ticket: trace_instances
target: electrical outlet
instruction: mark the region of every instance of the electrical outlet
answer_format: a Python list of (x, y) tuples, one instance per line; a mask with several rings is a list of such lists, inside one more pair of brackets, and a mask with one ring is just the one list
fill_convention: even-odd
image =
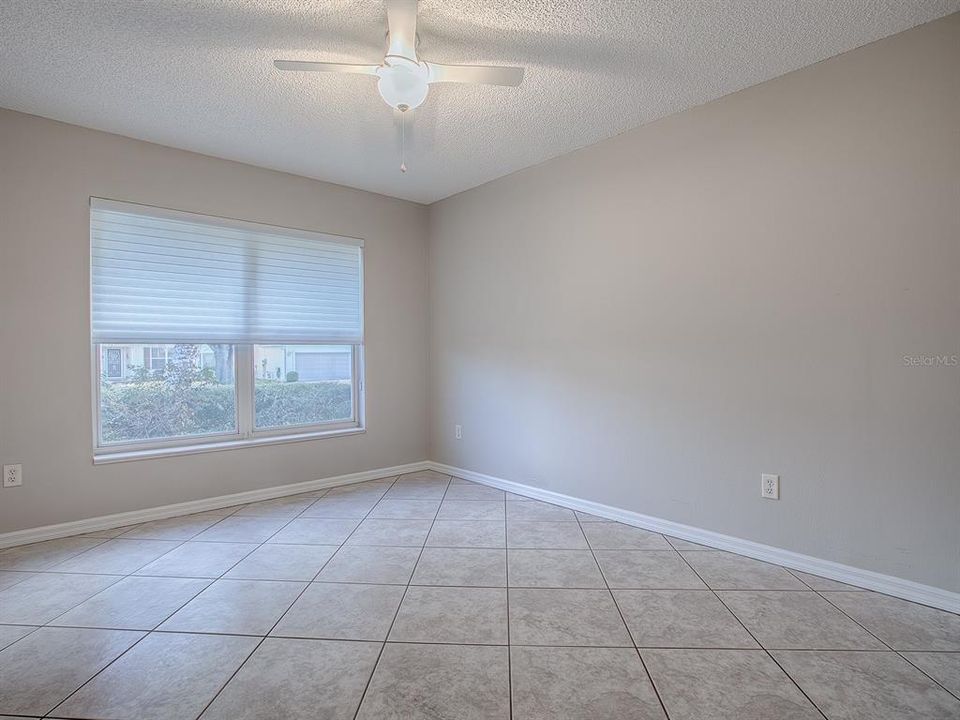
[(456, 425), (455, 426), (455, 438), (458, 440), (462, 439), (462, 426), (458, 424)]
[(778, 475), (770, 474), (761, 474), (761, 497), (768, 499), (779, 500), (780, 496), (780, 479)]
[(3, 465), (3, 487), (14, 487), (21, 486), (23, 482), (22, 464)]

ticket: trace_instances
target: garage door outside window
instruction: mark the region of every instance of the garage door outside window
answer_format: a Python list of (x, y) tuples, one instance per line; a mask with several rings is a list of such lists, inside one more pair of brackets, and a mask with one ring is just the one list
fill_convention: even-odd
[(91, 261), (91, 330), (94, 367), (94, 426), (95, 460), (128, 459), (122, 455), (173, 454), (179, 447), (186, 451), (321, 436), (363, 430), (363, 241), (315, 232), (92, 198), (90, 217)]
[(356, 414), (353, 389), (358, 371), (356, 354), (352, 345), (257, 345), (254, 352), (256, 373), (255, 394), (255, 420), (257, 430), (263, 430), (315, 425), (325, 423), (348, 423), (354, 421)]

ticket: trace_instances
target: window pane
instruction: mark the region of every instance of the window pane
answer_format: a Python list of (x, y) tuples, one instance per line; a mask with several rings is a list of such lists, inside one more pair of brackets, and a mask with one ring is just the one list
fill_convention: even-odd
[(200, 435), (237, 432), (233, 346), (186, 344), (154, 345), (127, 344), (123, 345), (100, 346), (100, 435), (102, 444), (158, 439), (170, 439)]
[(255, 395), (255, 428), (262, 429), (350, 421), (354, 419), (353, 396), (353, 345), (255, 345), (254, 351)]

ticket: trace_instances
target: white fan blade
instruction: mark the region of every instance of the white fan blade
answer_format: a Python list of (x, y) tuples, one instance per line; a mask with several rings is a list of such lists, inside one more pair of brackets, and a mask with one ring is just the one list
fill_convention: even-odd
[(449, 82), (483, 84), (506, 86), (519, 86), (523, 79), (525, 68), (519, 67), (448, 65), (432, 63), (427, 63), (429, 70), (429, 83)]
[(274, 64), (277, 69), (287, 71), (327, 72), (365, 74), (376, 75), (380, 65), (334, 63), (302, 61), (275, 60)]
[(386, 55), (394, 55), (404, 57), (416, 61), (417, 0), (386, 0), (386, 4), (389, 38), (389, 47)]

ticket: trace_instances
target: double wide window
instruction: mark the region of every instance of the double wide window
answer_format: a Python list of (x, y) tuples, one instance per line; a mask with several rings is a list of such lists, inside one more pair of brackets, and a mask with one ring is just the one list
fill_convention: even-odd
[(357, 430), (363, 426), (363, 380), (362, 242), (354, 239), (92, 198), (90, 229), (96, 456), (104, 458), (213, 447), (239, 445)]

